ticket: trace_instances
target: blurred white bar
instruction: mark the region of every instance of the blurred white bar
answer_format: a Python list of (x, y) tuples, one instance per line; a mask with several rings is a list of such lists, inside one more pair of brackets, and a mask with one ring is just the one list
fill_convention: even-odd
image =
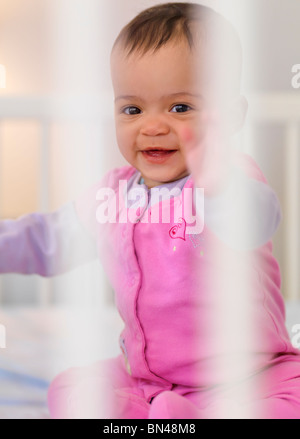
[[(0, 118), (35, 118), (40, 119), (44, 118), (67, 119), (77, 119), (104, 118), (113, 118), (113, 103), (111, 91), (105, 90), (101, 94), (101, 101), (99, 101), (99, 96), (81, 94), (69, 96), (41, 96), (11, 97), (5, 96), (1, 97)], [(266, 122), (280, 123), (300, 120), (300, 99), (298, 94), (294, 92), (283, 92), (281, 93), (258, 93), (247, 94), (247, 99), (249, 103), (248, 117), (249, 123)]]
[(101, 93), (101, 100), (99, 100), (99, 95), (85, 94), (77, 94), (61, 96), (53, 94), (46, 96), (5, 96), (1, 97), (0, 115), (0, 119), (15, 119), (19, 118), (23, 119), (28, 118), (43, 120), (96, 120), (96, 118), (104, 118), (113, 117), (113, 102), (111, 94), (108, 90)]
[(45, 118), (40, 121), (41, 123), (41, 133), (40, 156), (40, 182), (39, 205), (40, 209), (45, 212), (49, 211), (50, 206), (49, 199), (49, 182), (49, 167), (50, 157), (49, 153), (50, 143), (50, 120)]
[[(49, 211), (50, 206), (49, 199), (50, 188), (49, 173), (49, 169), (50, 157), (49, 153), (50, 143), (50, 119), (44, 118), (40, 120), (41, 128), (40, 160), (40, 175), (39, 182), (40, 180), (39, 203), (39, 210), (45, 212)], [(38, 302), (40, 307), (45, 307), (50, 305), (52, 292), (51, 289), (51, 279), (44, 278), (39, 276), (37, 285), (38, 291)]]
[[(0, 173), (2, 168), (1, 169), (2, 162), (1, 164), (2, 154), (2, 149), (1, 151), (2, 143), (2, 132), (1, 117), (0, 119)], [(0, 274), (0, 304), (1, 304), (3, 299), (2, 286), (2, 277)], [(2, 203), (0, 198), (0, 221), (2, 217), (2, 214), (1, 207)]]
[(245, 153), (251, 155), (249, 156), (254, 156), (255, 150), (255, 141), (254, 136), (255, 128), (251, 122), (249, 119), (242, 130), (241, 139), (242, 144), (241, 146), (241, 150)]
[(6, 88), (6, 70), (4, 65), (0, 64), (0, 89), (2, 89)]
[(286, 180), (286, 186), (285, 191), (287, 200), (285, 209), (286, 213), (285, 240), (285, 259), (287, 262), (285, 265), (287, 290), (287, 299), (292, 300), (299, 300), (300, 290), (299, 262), (300, 260), (300, 234), (299, 230), (300, 224), (299, 191), (300, 185), (300, 148), (299, 121), (292, 121), (287, 124), (286, 135), (286, 166), (285, 170)]
[(251, 121), (256, 122), (269, 122), (280, 123), (300, 120), (300, 96), (294, 91), (290, 92), (279, 92), (252, 94), (246, 95), (249, 103), (249, 109), (248, 116)]
[[(283, 242), (285, 264), (283, 272), (285, 284), (285, 299), (290, 300), (299, 300), (300, 296), (300, 280), (299, 271), (300, 249), (300, 234), (299, 230), (300, 218), (299, 196), (300, 178), (300, 135), (299, 131), (300, 119), (300, 99), (298, 94), (294, 92), (287, 93), (266, 93), (250, 96), (249, 101), (249, 118), (248, 131), (255, 130), (256, 123), (271, 123), (275, 125), (283, 125), (285, 132), (284, 150), (286, 159), (283, 180), (285, 187), (285, 202), (283, 214), (284, 226), (284, 244)], [(251, 145), (249, 150), (251, 154)]]

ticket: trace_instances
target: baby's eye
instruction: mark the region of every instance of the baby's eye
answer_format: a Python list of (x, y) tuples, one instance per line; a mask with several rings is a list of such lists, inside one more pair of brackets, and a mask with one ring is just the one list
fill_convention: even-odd
[(137, 107), (133, 106), (129, 106), (123, 109), (123, 113), (127, 114), (128, 115), (136, 115), (141, 113), (141, 110)]
[(192, 109), (191, 107), (185, 104), (177, 104), (172, 107), (171, 112), (173, 112), (177, 113), (186, 112)]

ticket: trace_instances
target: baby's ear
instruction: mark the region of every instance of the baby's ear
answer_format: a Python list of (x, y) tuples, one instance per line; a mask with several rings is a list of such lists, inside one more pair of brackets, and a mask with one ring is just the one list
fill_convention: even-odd
[(247, 99), (243, 96), (241, 95), (232, 101), (228, 109), (228, 115), (229, 131), (231, 135), (233, 135), (242, 129), (243, 125), (244, 125), (248, 109), (248, 104)]

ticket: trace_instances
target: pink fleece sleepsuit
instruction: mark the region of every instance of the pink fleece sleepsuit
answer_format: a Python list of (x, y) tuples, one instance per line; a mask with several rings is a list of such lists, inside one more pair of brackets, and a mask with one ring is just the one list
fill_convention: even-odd
[[(235, 258), (235, 269), (246, 269), (240, 250), (233, 250), (205, 226), (202, 232), (188, 227), (188, 219), (171, 216), (185, 201), (184, 190), (194, 187), (191, 178), (184, 179), (176, 185), (181, 185), (181, 195), (171, 199), (171, 209), (168, 199), (151, 205), (151, 191), (146, 191), (147, 197), (138, 206), (119, 202), (122, 191), (119, 187), (119, 181), (128, 181), (128, 187), (137, 188), (139, 174), (130, 166), (110, 172), (103, 186), (111, 187), (117, 195), (113, 202), (119, 207), (117, 221), (99, 225), (95, 216), (100, 197), (96, 195), (100, 185), (94, 187), (77, 202), (76, 208), (78, 215), (97, 241), (99, 254), (115, 292), (117, 306), (125, 326), (120, 338), (122, 357), (92, 366), (91, 370), (75, 369), (63, 373), (52, 385), (49, 392), (50, 408), (54, 416), (80, 416), (83, 411), (82, 403), (72, 414), (71, 401), (79, 401), (82, 381), (95, 390), (99, 379), (99, 389), (104, 386), (106, 412), (102, 416), (116, 418), (181, 418), (214, 417), (217, 413), (214, 408), (220, 398), (233, 405), (228, 416), (239, 416), (239, 404), (248, 405), (256, 417), (300, 417), (300, 353), (291, 345), (284, 323), (284, 305), (280, 290), (280, 275), (278, 265), (272, 254), (272, 246), (269, 242), (247, 252), (251, 254), (251, 263), (246, 258), (251, 286), (251, 307), (249, 311), (256, 334), (247, 348), (252, 354), (247, 385), (256, 388), (255, 401), (247, 400), (245, 377), (231, 378), (231, 385), (222, 387), (222, 377), (214, 371), (213, 365), (220, 346), (215, 341), (218, 335), (214, 329), (215, 305), (220, 289), (213, 280), (218, 274), (219, 266), (215, 259), (215, 251), (227, 258), (229, 253)], [(261, 172), (250, 158), (240, 154), (237, 158), (238, 167), (254, 179), (266, 182)], [(241, 390), (239, 401), (231, 399), (232, 389), (238, 382)], [(160, 214), (160, 222), (151, 222), (151, 216)], [(130, 213), (130, 221), (124, 221), (124, 210)], [(170, 210), (170, 220), (163, 222), (162, 218), (167, 218)], [(86, 400), (93, 399), (86, 393)]]
[[(52, 383), (49, 390), (49, 406), (51, 417), (58, 418), (93, 417), (106, 418), (199, 418), (216, 417), (218, 401), (225, 401), (231, 416), (239, 416), (240, 406), (255, 407), (255, 417), (272, 418), (300, 418), (300, 355), (290, 342), (284, 323), (284, 305), (280, 290), (280, 275), (278, 265), (272, 254), (272, 245), (270, 241), (251, 249), (233, 249), (205, 224), (201, 230), (194, 229), (184, 214), (184, 189), (193, 189), (192, 178), (186, 178), (174, 184), (180, 188), (180, 195), (151, 204), (151, 191), (144, 191), (146, 197), (138, 207), (124, 196), (124, 189), (120, 182), (138, 191), (139, 174), (130, 166), (109, 172), (105, 179), (80, 197), (75, 204), (76, 215), (80, 223), (67, 232), (71, 237), (83, 235), (82, 224), (97, 243), (97, 252), (114, 288), (117, 306), (124, 323), (124, 329), (120, 337), (120, 348), (122, 353), (119, 357), (82, 368), (74, 368), (61, 373)], [(251, 298), (249, 313), (255, 333), (246, 349), (251, 355), (248, 376), (232, 377), (224, 383), (222, 377), (213, 367), (222, 350), (217, 342), (219, 329), (215, 324), (215, 306), (223, 287), (218, 284), (219, 260), (215, 258), (216, 252), (226, 258), (229, 254), (235, 262), (235, 269), (246, 270), (250, 284)], [(36, 250), (34, 262), (24, 268), (25, 261), (16, 262), (15, 272), (39, 272), (48, 276), (69, 268), (59, 261), (60, 269), (47, 261), (41, 265), (40, 250)], [(264, 177), (251, 158), (239, 154), (237, 158), (238, 167), (252, 179), (257, 180), (266, 187)], [(106, 195), (115, 194), (106, 205), (111, 221), (101, 221), (99, 210), (104, 199), (98, 189), (110, 188)], [(171, 203), (172, 210), (168, 221), (151, 221), (151, 215), (167, 218)], [(255, 389), (255, 400), (247, 398), (249, 386)], [(231, 397), (236, 385), (240, 389), (238, 401)], [(93, 254), (92, 243), (86, 243), (86, 254)], [(81, 263), (87, 256), (83, 254), (71, 264)], [(74, 213), (64, 213), (74, 223)], [(177, 208), (183, 213), (180, 218), (174, 216)], [(246, 264), (241, 254), (251, 255)], [(0, 268), (3, 273), (9, 269), (5, 264)], [(47, 218), (50, 225), (53, 215)], [(66, 249), (66, 244), (58, 243)], [(233, 352), (238, 357), (240, 352)]]

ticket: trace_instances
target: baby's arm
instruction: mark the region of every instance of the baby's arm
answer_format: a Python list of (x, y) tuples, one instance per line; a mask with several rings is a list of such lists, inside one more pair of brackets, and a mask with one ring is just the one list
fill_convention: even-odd
[(274, 191), (266, 183), (250, 178), (237, 168), (232, 173), (231, 180), (226, 189), (217, 196), (211, 197), (204, 197), (204, 202), (196, 198), (196, 206), (204, 206), (204, 212), (198, 212), (204, 216), (204, 222), (221, 240), (231, 247), (242, 250), (251, 250), (259, 247), (267, 243), (272, 237), (276, 231), (281, 219), (281, 211), (278, 199)]
[(75, 210), (74, 203), (70, 202), (55, 212), (46, 214), (36, 213), (25, 215), (15, 220), (4, 220), (0, 221), (0, 273), (5, 273), (12, 272), (24, 274), (38, 274), (44, 276), (51, 276), (63, 273), (83, 263), (96, 258), (96, 245), (79, 221)]

